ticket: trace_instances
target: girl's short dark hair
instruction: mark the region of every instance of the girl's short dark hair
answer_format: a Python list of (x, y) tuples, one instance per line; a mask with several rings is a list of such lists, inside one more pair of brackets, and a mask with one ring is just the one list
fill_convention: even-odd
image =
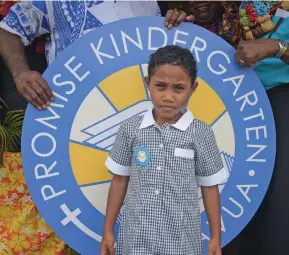
[(150, 57), (148, 67), (148, 76), (149, 80), (151, 77), (155, 72), (157, 67), (167, 64), (179, 66), (183, 68), (187, 73), (191, 79), (193, 85), (195, 83), (197, 75), (197, 67), (195, 59), (193, 55), (188, 49), (173, 45), (169, 45), (158, 49), (155, 53), (151, 54)]

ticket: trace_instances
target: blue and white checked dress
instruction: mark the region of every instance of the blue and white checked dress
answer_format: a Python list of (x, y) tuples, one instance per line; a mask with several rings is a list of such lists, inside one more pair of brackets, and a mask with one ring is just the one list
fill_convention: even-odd
[(166, 124), (160, 127), (154, 121), (151, 109), (143, 116), (133, 117), (123, 123), (120, 128), (114, 146), (105, 164), (112, 173), (125, 176), (130, 176), (130, 180), (117, 243), (117, 255), (202, 255), (201, 226), (198, 196), (198, 186), (211, 186), (220, 184), (228, 177), (222, 162), (212, 129), (203, 122), (194, 118), (191, 112), (187, 111), (177, 123), (173, 125)]

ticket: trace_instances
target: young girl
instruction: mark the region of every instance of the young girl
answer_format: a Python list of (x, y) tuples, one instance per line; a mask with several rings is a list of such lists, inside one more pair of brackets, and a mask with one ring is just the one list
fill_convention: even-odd
[[(221, 255), (220, 238), (220, 204), (218, 186), (227, 176), (221, 160), (213, 132), (210, 127), (203, 122), (194, 118), (192, 113), (186, 109), (186, 105), (197, 87), (196, 77), (197, 71), (195, 59), (189, 50), (176, 46), (167, 46), (156, 51), (150, 58), (146, 80), (153, 105), (153, 109), (148, 110), (144, 116), (135, 116), (122, 123), (113, 148), (106, 162), (106, 166), (114, 174), (109, 193), (103, 239), (101, 245), (101, 255), (109, 254), (126, 255), (202, 255), (201, 222), (198, 195), (198, 185), (202, 186), (202, 192), (211, 232), (211, 239), (209, 245), (209, 255)], [(114, 226), (125, 196), (126, 200), (115, 254)]]

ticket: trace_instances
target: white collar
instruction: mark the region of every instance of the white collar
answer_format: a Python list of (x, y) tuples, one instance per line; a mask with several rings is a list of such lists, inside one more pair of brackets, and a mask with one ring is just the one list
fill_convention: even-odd
[[(186, 111), (180, 119), (174, 124), (172, 126), (182, 131), (186, 131), (194, 119), (194, 117), (191, 111), (190, 110), (186, 110)], [(146, 112), (144, 116), (141, 124), (139, 128), (141, 129), (146, 128), (155, 124), (155, 120), (153, 116), (153, 107)]]

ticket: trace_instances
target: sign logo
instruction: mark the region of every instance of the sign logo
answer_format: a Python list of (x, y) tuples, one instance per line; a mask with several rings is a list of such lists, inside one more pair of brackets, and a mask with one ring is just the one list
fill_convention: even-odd
[[(54, 92), (56, 98), (47, 111), (38, 111), (29, 105), (24, 121), (22, 146), (23, 162), (26, 179), (33, 199), (44, 218), (57, 234), (69, 245), (82, 254), (98, 254), (101, 240), (108, 192), (112, 176), (105, 167), (104, 163), (114, 143), (120, 124), (129, 117), (144, 114), (151, 106), (150, 98), (144, 82), (149, 55), (162, 46), (174, 44), (189, 48), (195, 56), (199, 71), (199, 87), (187, 105), (195, 117), (201, 119), (211, 126), (215, 134), (223, 162), (230, 176), (226, 183), (220, 187), (222, 218), (222, 246), (226, 245), (242, 230), (254, 215), (266, 193), (273, 170), (275, 155), (275, 131), (273, 115), (267, 96), (256, 74), (251, 70), (239, 67), (234, 61), (234, 49), (220, 38), (200, 27), (190, 24), (184, 24), (170, 31), (163, 27), (164, 18), (152, 17), (141, 17), (108, 24), (87, 34), (64, 51), (45, 72), (44, 76)], [(200, 192), (199, 200), (202, 223), (202, 233), (205, 255), (210, 234)], [(140, 162), (145, 163), (149, 158), (146, 150), (137, 153)], [(117, 236), (121, 212), (115, 230)]]

